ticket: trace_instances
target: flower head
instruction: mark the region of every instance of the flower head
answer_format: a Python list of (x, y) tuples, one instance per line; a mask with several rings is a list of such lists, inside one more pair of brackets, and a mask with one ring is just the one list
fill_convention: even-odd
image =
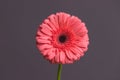
[(87, 51), (89, 42), (88, 33), (87, 35), (88, 31), (86, 27), (85, 24), (85, 23), (81, 21), (78, 17), (69, 15), (69, 14), (62, 12), (58, 12), (60, 13), (53, 14), (51, 15), (46, 19), (44, 21), (39, 27), (37, 32), (36, 39), (37, 46), (42, 55), (48, 60), (52, 63), (56, 63), (63, 64), (72, 63), (77, 60), (79, 60), (81, 56), (83, 56), (86, 51)]

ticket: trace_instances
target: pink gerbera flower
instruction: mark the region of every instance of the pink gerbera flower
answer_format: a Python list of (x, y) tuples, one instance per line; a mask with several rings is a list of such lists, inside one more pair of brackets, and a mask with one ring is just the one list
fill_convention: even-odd
[(89, 42), (88, 33), (87, 35), (88, 31), (86, 27), (85, 24), (85, 23), (81, 21), (78, 17), (69, 15), (69, 14), (62, 12), (61, 12), (54, 14), (50, 15), (47, 19), (45, 19), (43, 23), (39, 26), (36, 37), (37, 46), (39, 50), (45, 58), (49, 60), (52, 63), (57, 63), (61, 64), (72, 63), (77, 60), (79, 60), (81, 56), (83, 56), (86, 51), (87, 51)]

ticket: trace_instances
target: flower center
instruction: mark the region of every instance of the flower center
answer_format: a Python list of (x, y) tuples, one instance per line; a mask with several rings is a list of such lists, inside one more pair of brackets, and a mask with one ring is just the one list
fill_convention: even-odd
[(65, 35), (60, 35), (59, 38), (60, 43), (62, 43), (66, 42), (67, 38), (67, 36)]

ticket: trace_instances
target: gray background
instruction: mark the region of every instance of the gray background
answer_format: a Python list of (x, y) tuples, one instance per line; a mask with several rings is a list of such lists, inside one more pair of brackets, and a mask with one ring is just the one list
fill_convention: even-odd
[(83, 57), (78, 61), (73, 64), (67, 65), (63, 65), (62, 78), (61, 80), (120, 80), (120, 26), (120, 1), (118, 0), (0, 0), (0, 80), (56, 80), (57, 66), (58, 65), (52, 64), (51, 64), (42, 57), (36, 47), (35, 40), (35, 35), (39, 24), (50, 14), (62, 11), (75, 15), (82, 19), (86, 24), (89, 31), (90, 42), (89, 49), (84, 57)]

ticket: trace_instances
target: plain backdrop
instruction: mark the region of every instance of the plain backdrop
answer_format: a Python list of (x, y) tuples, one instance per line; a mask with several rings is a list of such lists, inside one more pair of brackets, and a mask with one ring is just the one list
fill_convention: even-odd
[(0, 0), (0, 80), (56, 80), (57, 73), (57, 69), (58, 65), (56, 64), (51, 64), (43, 58), (36, 47), (35, 39), (36, 31), (38, 27), (46, 17), (53, 13), (60, 12), (66, 12), (73, 15), (77, 16), (83, 20), (86, 24), (87, 27), (89, 31), (90, 43), (89, 48), (84, 57), (82, 57), (78, 62), (77, 60), (74, 64), (64, 65), (63, 64), (62, 76), (61, 80), (120, 80), (120, 1), (118, 0)]

